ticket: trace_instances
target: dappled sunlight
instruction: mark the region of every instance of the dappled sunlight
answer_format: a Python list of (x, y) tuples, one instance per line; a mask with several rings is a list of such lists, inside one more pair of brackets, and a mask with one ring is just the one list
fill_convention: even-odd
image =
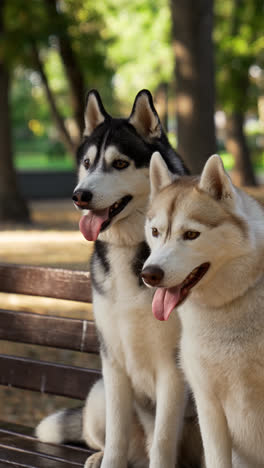
[(174, 54), (180, 62), (181, 72), (182, 75), (185, 79), (189, 79), (193, 78), (194, 71), (192, 65), (190, 53), (188, 49), (182, 42), (178, 41), (174, 40), (176, 41), (173, 41), (173, 48)]
[(193, 101), (192, 97), (187, 95), (188, 94), (179, 93), (177, 97), (177, 112), (183, 117), (188, 117), (192, 115), (193, 111)]
[(56, 230), (54, 229), (65, 230), (72, 230), (78, 232), (78, 224), (81, 214), (74, 208), (72, 200), (42, 200), (40, 201), (34, 201), (30, 203), (30, 207), (32, 214), (32, 218), (33, 222), (36, 227), (40, 226), (42, 230), (43, 229), (49, 229)]
[(20, 263), (24, 263), (32, 265), (45, 265), (63, 267), (88, 270), (89, 260), (92, 250), (92, 244), (85, 241), (79, 232), (57, 231), (21, 231), (23, 230), (11, 231), (8, 230), (0, 233), (0, 260), (3, 262)]
[(92, 309), (92, 305), (80, 302), (65, 300), (31, 296), (23, 295), (0, 293), (0, 308), (8, 310), (19, 310), (25, 312), (32, 312), (47, 315), (53, 315), (70, 318), (92, 320), (93, 318)]

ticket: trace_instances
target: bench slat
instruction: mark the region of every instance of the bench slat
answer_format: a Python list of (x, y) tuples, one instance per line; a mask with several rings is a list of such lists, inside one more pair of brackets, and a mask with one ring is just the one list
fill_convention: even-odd
[(18, 265), (13, 265), (0, 263), (0, 292), (39, 296), (83, 302), (91, 303), (92, 298), (91, 293), (90, 276), (89, 272), (73, 271), (69, 270), (41, 267)]
[(88, 391), (95, 382), (100, 377), (101, 372), (97, 370), (68, 366), (60, 364), (31, 360), (33, 359), (5, 355), (0, 354), (0, 385), (11, 386), (31, 390), (74, 398), (82, 400), (86, 398)]
[(56, 460), (60, 462), (72, 463), (78, 466), (83, 466), (85, 462), (89, 455), (94, 452), (88, 451), (86, 453), (83, 451), (77, 451), (65, 446), (57, 445), (45, 444), (40, 442), (35, 439), (32, 440), (14, 435), (7, 435), (0, 431), (0, 448), (11, 449), (19, 449), (32, 454), (37, 454), (40, 456)]
[(99, 346), (94, 322), (85, 320), (65, 318), (35, 314), (33, 313), (4, 310), (0, 309), (0, 339), (11, 341), (34, 344), (73, 350), (91, 353), (98, 353)]
[[(19, 424), (0, 420), (0, 438), (2, 434), (5, 435), (13, 436), (17, 437), (21, 437), (25, 439), (36, 441), (36, 437), (34, 435), (34, 430), (30, 427)], [(81, 452), (85, 456), (90, 453), (94, 453), (94, 451), (90, 449), (83, 445), (78, 445), (67, 443), (69, 444), (61, 444), (59, 445), (49, 444), (48, 449), (56, 450), (57, 447), (62, 447), (67, 448), (67, 450), (71, 451), (72, 455), (77, 452)], [(43, 445), (46, 447), (46, 444)]]
[(27, 453), (22, 450), (18, 449), (19, 450), (13, 449), (1, 448), (0, 444), (0, 463), (2, 462), (4, 466), (30, 468), (74, 468), (83, 466), (84, 465), (62, 461), (54, 460), (44, 457), (43, 457), (38, 454)]

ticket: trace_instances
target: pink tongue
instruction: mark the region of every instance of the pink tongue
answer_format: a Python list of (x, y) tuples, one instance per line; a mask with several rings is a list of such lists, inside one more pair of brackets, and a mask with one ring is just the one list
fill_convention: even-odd
[(176, 287), (171, 288), (167, 289), (168, 288), (158, 288), (155, 293), (152, 304), (152, 310), (154, 315), (158, 320), (163, 321), (168, 319), (172, 311), (176, 306), (180, 300), (181, 296), (180, 291), (180, 287)]
[(103, 210), (94, 211), (90, 210), (89, 212), (80, 219), (79, 226), (81, 232), (85, 238), (89, 241), (94, 241), (96, 240), (98, 236), (103, 223), (107, 220), (108, 220), (109, 214), (109, 208), (107, 208)]

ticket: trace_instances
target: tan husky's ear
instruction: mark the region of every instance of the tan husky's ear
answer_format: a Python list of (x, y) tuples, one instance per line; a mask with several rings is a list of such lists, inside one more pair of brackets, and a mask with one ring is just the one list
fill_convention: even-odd
[(85, 122), (84, 136), (90, 136), (97, 126), (104, 122), (107, 117), (110, 117), (105, 110), (103, 106), (102, 101), (99, 94), (96, 90), (91, 90), (88, 94), (86, 99), (86, 103), (84, 116)]
[(160, 190), (169, 185), (178, 177), (176, 175), (171, 173), (168, 168), (166, 163), (159, 152), (155, 152), (152, 156), (150, 164), (150, 181), (151, 191), (150, 198), (152, 199)]
[(128, 120), (130, 124), (134, 126), (139, 135), (148, 141), (150, 141), (154, 138), (159, 138), (162, 133), (162, 129), (159, 117), (153, 103), (152, 94), (147, 90), (141, 90), (137, 95), (135, 99), (131, 114)]
[(235, 192), (234, 187), (229, 176), (226, 172), (224, 168), (222, 160), (219, 156), (215, 154), (210, 157), (207, 161), (202, 172), (199, 184), (199, 188), (217, 200), (231, 201), (233, 199)]

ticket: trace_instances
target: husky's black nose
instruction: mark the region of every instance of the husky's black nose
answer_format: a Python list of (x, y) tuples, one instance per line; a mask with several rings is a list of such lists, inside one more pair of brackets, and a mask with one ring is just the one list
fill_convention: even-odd
[(164, 276), (164, 271), (159, 267), (155, 265), (149, 265), (141, 272), (141, 276), (144, 280), (145, 283), (151, 286), (158, 286), (163, 278)]
[(92, 196), (92, 192), (88, 191), (74, 191), (73, 194), (72, 199), (76, 205), (80, 208), (84, 209), (88, 209), (89, 205), (90, 200), (91, 201), (93, 194)]

